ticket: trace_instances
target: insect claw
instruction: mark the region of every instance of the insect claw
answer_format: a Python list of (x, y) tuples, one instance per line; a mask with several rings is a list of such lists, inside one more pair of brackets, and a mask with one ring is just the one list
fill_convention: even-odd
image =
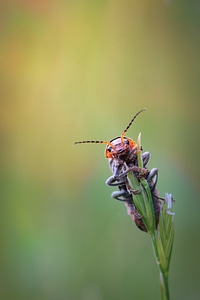
[(130, 188), (129, 187), (129, 191), (134, 195), (137, 195), (141, 193), (141, 191), (139, 190), (134, 190)]

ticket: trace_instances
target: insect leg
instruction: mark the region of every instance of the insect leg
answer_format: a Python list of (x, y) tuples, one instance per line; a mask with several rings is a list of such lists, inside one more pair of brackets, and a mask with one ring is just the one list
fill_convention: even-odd
[(111, 176), (106, 180), (106, 184), (110, 186), (118, 186), (124, 184), (126, 182), (126, 178), (120, 178), (120, 181), (117, 177), (113, 176)]
[(126, 190), (126, 186), (120, 186), (122, 187), (118, 187), (122, 190), (113, 192), (111, 196), (116, 199), (124, 202), (125, 205), (127, 209), (127, 214), (131, 216), (132, 219), (140, 230), (145, 231), (147, 231), (145, 226), (142, 220), (142, 217), (138, 212), (134, 204), (134, 202), (131, 194)]
[(150, 172), (147, 178), (147, 180), (149, 184), (150, 190), (151, 188), (152, 198), (153, 204), (155, 216), (156, 228), (157, 228), (159, 220), (160, 212), (160, 200), (162, 200), (163, 199), (159, 197), (158, 190), (157, 191), (156, 186), (158, 179), (158, 170), (157, 168), (153, 168)]
[(119, 188), (121, 189), (118, 191), (114, 191), (111, 195), (111, 197), (117, 200), (125, 202), (133, 202), (132, 197), (132, 195), (127, 191), (126, 186), (120, 186)]
[(149, 183), (150, 188), (152, 192), (155, 190), (158, 178), (158, 169), (156, 168), (152, 168), (154, 169), (150, 170), (150, 172), (147, 178), (147, 180)]
[(143, 166), (143, 167), (147, 167), (146, 166), (150, 159), (150, 152), (146, 152), (142, 154)]
[(146, 230), (144, 225), (142, 225), (143, 223), (141, 220), (142, 217), (138, 214), (137, 210), (135, 207), (133, 200), (132, 195), (127, 191), (126, 186), (122, 186), (118, 188), (122, 189), (120, 191), (116, 191), (111, 194), (111, 196), (117, 200), (122, 201), (123, 201), (127, 209), (127, 214), (131, 216), (132, 219), (141, 230), (146, 231)]
[(119, 178), (123, 177), (128, 174), (128, 173), (132, 171), (132, 172), (136, 173), (140, 173), (146, 176), (149, 174), (149, 170), (145, 168), (141, 168), (137, 166), (132, 166), (130, 167), (125, 171), (119, 175)]

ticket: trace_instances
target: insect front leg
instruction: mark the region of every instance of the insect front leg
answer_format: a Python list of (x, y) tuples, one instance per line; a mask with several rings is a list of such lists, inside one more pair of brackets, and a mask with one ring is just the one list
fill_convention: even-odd
[(130, 167), (125, 171), (119, 175), (119, 178), (126, 176), (128, 173), (132, 171), (134, 173), (140, 173), (140, 176), (144, 175), (145, 177), (149, 175), (149, 170), (145, 168), (141, 168), (137, 166), (132, 166)]

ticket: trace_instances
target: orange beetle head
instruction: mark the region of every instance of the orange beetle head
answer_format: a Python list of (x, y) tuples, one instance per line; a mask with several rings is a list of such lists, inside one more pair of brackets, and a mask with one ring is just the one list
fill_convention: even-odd
[(123, 159), (124, 158), (131, 152), (137, 150), (137, 146), (136, 142), (132, 140), (133, 139), (126, 137), (122, 136), (120, 137), (114, 138), (114, 139), (110, 141), (108, 145), (106, 146), (105, 153), (106, 158), (110, 159), (117, 158)]
[(144, 108), (135, 114), (128, 125), (122, 133), (121, 136), (113, 139), (110, 142), (106, 141), (86, 140), (75, 142), (74, 145), (84, 143), (95, 143), (106, 144), (105, 154), (106, 158), (110, 159), (117, 158), (122, 160), (126, 160), (129, 156), (130, 153), (135, 154), (137, 154), (137, 146), (136, 142), (131, 139), (132, 138), (125, 137), (125, 135), (127, 131), (130, 127), (138, 115), (146, 109)]

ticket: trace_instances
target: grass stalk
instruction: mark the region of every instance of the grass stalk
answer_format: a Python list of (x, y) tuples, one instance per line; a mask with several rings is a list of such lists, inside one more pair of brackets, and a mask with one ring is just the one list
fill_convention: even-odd
[[(173, 244), (174, 236), (174, 214), (172, 210), (173, 199), (171, 194), (166, 193), (164, 201), (158, 200), (163, 203), (161, 203), (160, 215), (158, 225), (156, 229), (155, 215), (151, 192), (149, 184), (145, 178), (141, 176), (140, 180), (133, 172), (129, 172), (127, 176), (128, 178), (131, 189), (141, 191), (137, 195), (133, 194), (133, 199), (135, 206), (137, 210), (141, 216), (148, 233), (150, 236), (152, 244), (156, 262), (159, 270), (159, 278), (161, 297), (162, 300), (170, 300), (168, 275), (169, 277), (169, 268)], [(143, 169), (143, 162), (141, 152), (141, 150), (138, 150), (138, 166)], [(138, 139), (138, 149), (141, 149), (141, 134), (139, 134)]]

